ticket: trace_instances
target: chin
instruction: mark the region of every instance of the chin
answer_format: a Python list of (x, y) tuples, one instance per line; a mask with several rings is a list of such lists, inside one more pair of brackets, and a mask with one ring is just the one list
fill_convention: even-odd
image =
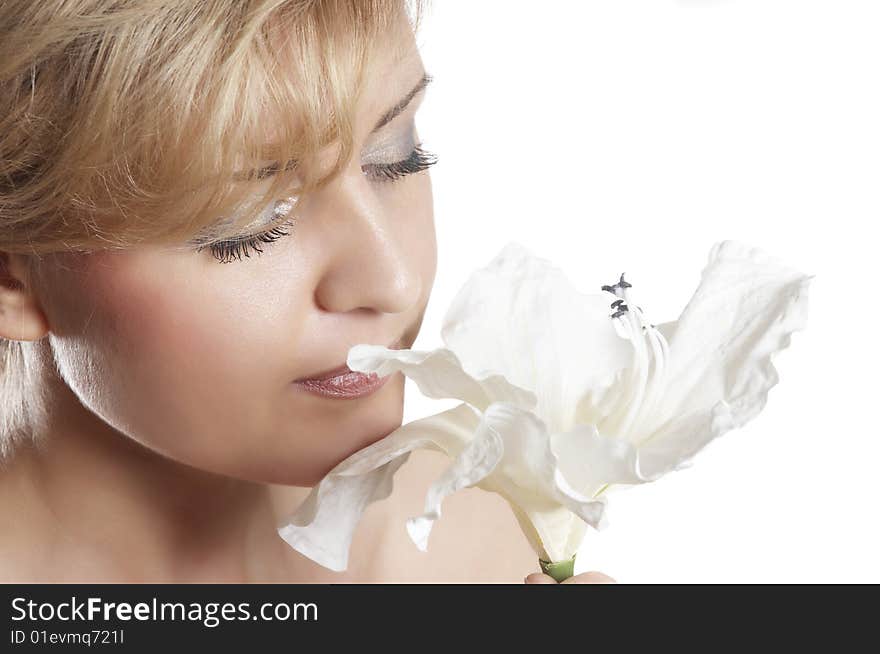
[(336, 426), (311, 434), (311, 445), (306, 445), (301, 441), (279, 451), (263, 449), (259, 459), (248, 462), (246, 471), (239, 469), (236, 477), (255, 482), (291, 486), (312, 487), (318, 484), (333, 468), (353, 454), (384, 438), (401, 426), (403, 417), (404, 377), (397, 372), (396, 379), (392, 380), (379, 392), (385, 395), (374, 404), (367, 404), (356, 412), (339, 421)]
[(316, 485), (337, 465), (356, 452), (382, 439), (399, 427), (402, 420), (393, 421), (382, 428), (365, 433), (352, 444), (327, 452), (319, 459), (304, 462), (302, 457), (287, 461), (282, 454), (267, 460), (256, 462), (246, 470), (237, 469), (236, 474), (230, 475), (243, 480), (259, 483), (290, 486), (311, 487)]
[(382, 428), (371, 430), (365, 433), (355, 443), (344, 449), (340, 449), (333, 453), (330, 459), (323, 465), (318, 467), (315, 472), (311, 477), (311, 481), (307, 485), (311, 486), (316, 484), (329, 472), (340, 463), (354, 454), (372, 444), (381, 440), (393, 432), (401, 425), (402, 421), (399, 419), (387, 423)]
[(275, 459), (271, 462), (266, 461), (261, 464), (256, 464), (248, 470), (238, 470), (233, 473), (226, 472), (225, 475), (244, 481), (260, 484), (266, 484), (286, 486), (311, 487), (316, 485), (332, 468), (335, 464), (328, 466), (315, 463), (306, 467), (302, 466), (302, 461), (295, 462), (285, 465), (281, 459)]

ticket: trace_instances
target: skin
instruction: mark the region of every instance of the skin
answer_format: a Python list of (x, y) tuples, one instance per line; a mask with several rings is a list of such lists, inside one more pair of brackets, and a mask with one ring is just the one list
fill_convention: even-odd
[[(425, 172), (380, 185), (364, 176), (356, 156), (342, 175), (308, 201), (292, 234), (264, 247), (261, 255), (222, 265), (208, 253), (152, 246), (87, 254), (62, 252), (44, 258), (27, 284), (25, 255), (0, 253), (0, 337), (33, 342), (49, 409), (47, 425), (34, 433), (41, 447), (21, 447), (0, 471), (0, 578), (4, 581), (127, 582), (519, 582), (538, 562), (501, 497), (469, 488), (446, 500), (427, 553), (419, 552), (405, 534), (404, 519), (420, 512), (427, 486), (449, 463), (438, 452), (416, 451), (396, 477), (393, 495), (369, 508), (357, 531), (346, 573), (331, 572), (300, 555), (280, 539), (275, 528), (328, 470), (357, 450), (387, 435), (403, 422), (404, 377), (398, 372), (376, 394), (353, 400), (324, 399), (292, 388), (290, 381), (344, 364), (348, 349), (356, 343), (390, 344), (403, 335), (402, 347), (410, 347), (418, 334), (435, 276), (436, 253), (430, 176)], [(389, 160), (404, 158), (413, 143), (414, 117), (424, 92), (378, 135), (367, 134), (379, 116), (416, 84), (425, 72), (410, 29), (399, 29), (406, 56), (379, 62), (359, 113), (356, 151), (377, 151), (392, 144), (408, 148)], [(611, 579), (595, 572), (577, 575), (564, 583), (598, 583)], [(557, 583), (536, 571), (525, 583)]]

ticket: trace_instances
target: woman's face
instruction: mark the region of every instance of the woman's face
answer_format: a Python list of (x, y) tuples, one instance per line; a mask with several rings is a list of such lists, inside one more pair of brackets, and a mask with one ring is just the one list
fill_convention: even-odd
[(404, 378), (397, 372), (372, 395), (338, 400), (309, 393), (291, 382), (344, 365), (349, 348), (358, 342), (409, 347), (416, 338), (434, 280), (436, 260), (431, 183), (425, 170), (390, 181), (365, 174), (362, 166), (406, 160), (418, 142), (413, 118), (425, 92), (416, 94), (406, 109), (380, 130), (370, 133), (379, 118), (419, 83), (425, 72), (413, 41), (406, 58), (376, 66), (358, 118), (356, 153), (343, 174), (300, 205), (296, 225), (274, 243), (259, 243), (262, 252), (221, 264), (210, 251), (156, 246), (88, 254), (63, 253), (44, 259), (37, 272), (37, 294), (49, 325), (52, 350), (62, 378), (87, 409), (88, 420), (105, 423), (120, 433), (167, 457), (200, 469), (254, 481), (311, 486), (343, 458), (394, 430), (402, 422)]

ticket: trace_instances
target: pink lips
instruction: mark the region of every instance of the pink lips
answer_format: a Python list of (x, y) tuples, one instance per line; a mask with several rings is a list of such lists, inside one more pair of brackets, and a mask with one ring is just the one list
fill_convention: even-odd
[[(381, 377), (376, 373), (364, 373), (351, 370), (346, 364), (333, 370), (318, 375), (313, 378), (294, 380), (294, 385), (307, 391), (324, 397), (340, 399), (349, 399), (362, 397), (371, 394), (380, 388), (390, 379), (392, 375)], [(400, 349), (402, 338), (389, 346), (389, 349)]]
[(325, 380), (307, 380), (294, 383), (310, 392), (326, 397), (341, 399), (346, 398), (355, 398), (367, 395), (377, 390), (384, 385), (391, 376), (380, 377), (375, 373), (348, 372)]

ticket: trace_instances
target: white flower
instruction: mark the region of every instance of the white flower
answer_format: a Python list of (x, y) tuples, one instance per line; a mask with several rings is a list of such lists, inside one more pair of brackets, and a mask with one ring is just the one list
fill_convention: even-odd
[(397, 350), (362, 343), (349, 350), (349, 368), (384, 375), (400, 370), (428, 397), (461, 399), (458, 407), (409, 423), (342, 461), (319, 482), (278, 533), (295, 549), (327, 568), (344, 571), (354, 531), (367, 505), (391, 494), (394, 474), (415, 447), (443, 451), (453, 462), (428, 490), (423, 514), (406, 520), (410, 537), (424, 552), (433, 522), (440, 517), (442, 499), (461, 488), (475, 486), (498, 493), (506, 499), (534, 550), (545, 561), (569, 560), (578, 550), (588, 526), (603, 528), (608, 486), (644, 483), (687, 464), (694, 454), (714, 438), (753, 419), (765, 405), (768, 391), (779, 380), (771, 356), (789, 345), (791, 332), (805, 328), (810, 277), (787, 267), (761, 251), (731, 240), (713, 246), (699, 285), (678, 320), (653, 326), (633, 297), (631, 287), (622, 274), (617, 282), (589, 295), (574, 289), (561, 271), (516, 243), (509, 243), (488, 266), (473, 273), (447, 310), (441, 334), (447, 347), (431, 351)]

